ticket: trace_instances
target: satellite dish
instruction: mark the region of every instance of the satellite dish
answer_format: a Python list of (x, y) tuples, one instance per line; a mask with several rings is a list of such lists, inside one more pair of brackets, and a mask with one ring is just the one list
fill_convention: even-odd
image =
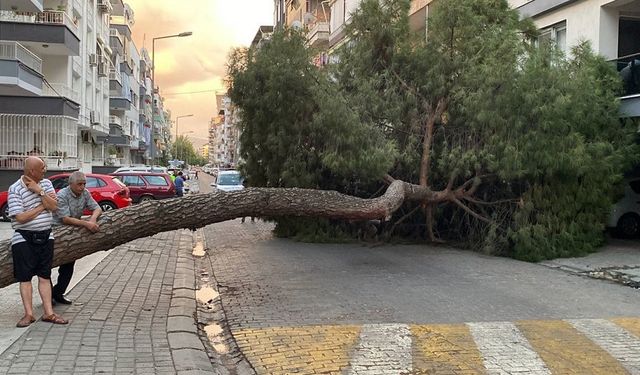
[(292, 21), (291, 28), (296, 29), (302, 29), (303, 27), (303, 23), (298, 20)]

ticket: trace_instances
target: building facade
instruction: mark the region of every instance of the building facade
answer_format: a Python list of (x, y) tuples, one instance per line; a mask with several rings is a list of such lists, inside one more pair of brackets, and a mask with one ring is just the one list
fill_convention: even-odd
[(621, 117), (640, 117), (640, 0), (510, 0), (510, 4), (524, 16), (531, 17), (540, 31), (539, 41), (551, 41), (568, 54), (574, 46), (585, 40), (589, 42), (594, 50), (615, 64), (624, 82), (625, 92), (621, 100)]
[[(105, 61), (111, 53), (108, 36), (108, 21), (111, 3), (104, 0), (13, 0), (9, 2), (0, 1), (0, 171), (21, 171), (25, 156), (36, 155), (44, 159), (49, 171), (59, 171), (81, 169), (86, 171), (91, 169), (93, 151), (96, 137), (108, 133), (108, 83), (105, 72)], [(2, 173), (12, 179), (13, 173)]]

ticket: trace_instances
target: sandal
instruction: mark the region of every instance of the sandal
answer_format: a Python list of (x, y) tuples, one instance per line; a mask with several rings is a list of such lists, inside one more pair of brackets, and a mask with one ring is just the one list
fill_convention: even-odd
[(47, 322), (55, 324), (67, 324), (70, 322), (60, 316), (59, 316), (54, 313), (48, 316), (43, 315), (41, 319), (43, 322)]
[(22, 318), (16, 325), (16, 327), (21, 327), (19, 328), (27, 327), (36, 321), (34, 317), (30, 315), (26, 315), (22, 317)]

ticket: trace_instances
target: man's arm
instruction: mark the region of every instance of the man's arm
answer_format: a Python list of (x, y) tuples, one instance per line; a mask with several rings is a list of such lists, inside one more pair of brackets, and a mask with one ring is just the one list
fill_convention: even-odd
[(41, 213), (47, 209), (42, 205), (37, 206), (37, 207), (27, 211), (14, 215), (15, 219), (18, 223), (23, 224), (29, 222), (33, 220)]

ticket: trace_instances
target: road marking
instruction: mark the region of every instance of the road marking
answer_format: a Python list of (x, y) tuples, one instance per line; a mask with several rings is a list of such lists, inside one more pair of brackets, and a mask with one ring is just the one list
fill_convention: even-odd
[(359, 338), (359, 341), (352, 355), (351, 366), (348, 372), (349, 375), (386, 374), (396, 374), (407, 373), (412, 370), (412, 356), (411, 352), (412, 344), (411, 332), (408, 325), (402, 324), (377, 324), (373, 325), (363, 325)]
[(414, 337), (413, 342), (414, 351), (413, 360), (414, 371), (419, 374), (454, 373), (461, 373), (486, 374), (481, 354), (477, 348), (469, 329), (466, 325), (462, 324), (449, 325), (445, 324), (435, 324), (433, 325), (417, 325), (410, 327)]
[(553, 374), (567, 374), (616, 375), (629, 373), (607, 352), (598, 346), (567, 322), (563, 321), (518, 321), (516, 325)]
[(610, 321), (603, 319), (581, 319), (577, 320), (567, 320), (578, 330), (584, 334), (601, 347), (612, 355), (623, 366), (632, 374), (636, 375), (640, 375), (640, 339), (619, 326)]
[(543, 361), (533, 349), (527, 340), (513, 323), (509, 322), (492, 322), (490, 323), (467, 323), (479, 350), (483, 356), (484, 364), (488, 374), (507, 374), (512, 373), (525, 372), (530, 375), (546, 375), (551, 373)]
[(236, 343), (258, 374), (280, 375), (291, 374), (313, 374), (317, 373), (334, 374), (341, 374), (349, 365), (349, 354), (356, 345), (360, 330), (360, 326), (308, 326), (306, 327), (279, 327), (248, 329), (234, 331)]
[(640, 318), (614, 318), (609, 320), (633, 334), (640, 339)]

